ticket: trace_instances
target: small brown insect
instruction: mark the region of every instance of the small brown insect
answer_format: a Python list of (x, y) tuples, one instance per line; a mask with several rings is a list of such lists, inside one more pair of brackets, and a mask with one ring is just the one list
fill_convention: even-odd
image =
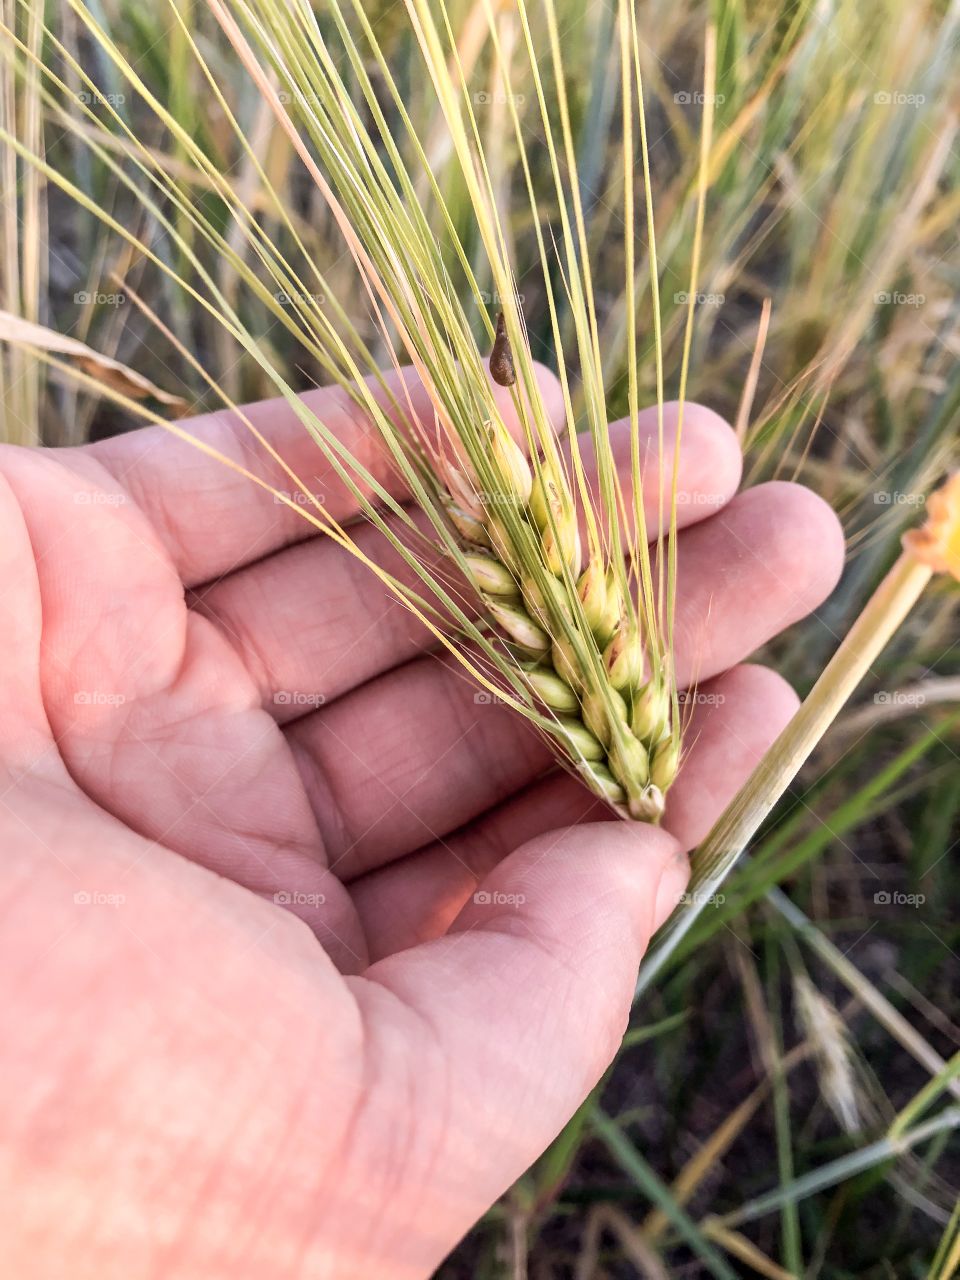
[(506, 330), (504, 314), (501, 310), (498, 314), (494, 344), (489, 359), (489, 367), (492, 378), (497, 384), (505, 387), (514, 385), (516, 378), (515, 366), (512, 348)]

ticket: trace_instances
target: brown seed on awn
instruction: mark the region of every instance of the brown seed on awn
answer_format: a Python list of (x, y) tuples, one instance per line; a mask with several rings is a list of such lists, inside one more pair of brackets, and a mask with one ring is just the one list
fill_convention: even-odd
[(489, 361), (490, 372), (493, 379), (497, 384), (505, 387), (514, 385), (516, 377), (513, 353), (509, 338), (506, 331), (504, 315), (501, 311), (498, 315), (495, 338)]

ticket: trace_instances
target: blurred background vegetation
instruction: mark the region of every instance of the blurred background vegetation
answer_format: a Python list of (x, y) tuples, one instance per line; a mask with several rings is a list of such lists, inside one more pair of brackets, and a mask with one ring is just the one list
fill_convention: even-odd
[[(600, 1277), (948, 1277), (960, 1266), (956, 1105), (960, 1093), (955, 845), (960, 830), (958, 591), (947, 583), (930, 591), (716, 901), (708, 905), (654, 992), (643, 997), (617, 1064), (555, 1145), (441, 1268), (439, 1276)], [(678, 370), (692, 237), (704, 30), (712, 20), (718, 32), (717, 112), (690, 393), (736, 422), (747, 452), (747, 479), (801, 479), (832, 503), (845, 523), (851, 553), (845, 578), (828, 605), (764, 654), (804, 693), (892, 560), (928, 489), (956, 461), (960, 392), (958, 0), (637, 0), (658, 231), (667, 373)], [(113, 355), (198, 409), (214, 407), (183, 351), (190, 350), (238, 402), (273, 393), (265, 375), (163, 273), (45, 182), (8, 147), (3, 150), (2, 306)], [(626, 411), (624, 296), (615, 8), (600, 0), (557, 0), (613, 417)], [(282, 245), (290, 241), (164, 5), (98, 0), (98, 21)], [(204, 4), (175, 0), (302, 240), (375, 352), (383, 341), (355, 293), (355, 272), (329, 213), (229, 52)], [(556, 359), (534, 237), (492, 59), (482, 0), (448, 0), (498, 197), (509, 218), (510, 245), (534, 356)], [(162, 262), (183, 251), (26, 82), (17, 84), (4, 58), (0, 122), (146, 241)], [(135, 425), (107, 403), (53, 378), (22, 350), (0, 355), (5, 437), (24, 443), (70, 444)], [(80, 105), (97, 114), (107, 102), (246, 254), (212, 185), (123, 85), (68, 6), (47, 6), (46, 19), (98, 87), (100, 102), (59, 56), (57, 66)], [(382, 1), (367, 8), (480, 285), (486, 276), (469, 202), (401, 4)], [(295, 387), (323, 379), (274, 309), (237, 287), (235, 265), (194, 236), (188, 222), (177, 228)], [(39, 51), (41, 5), (0, 0), (4, 26)], [(516, 11), (495, 5), (502, 48), (518, 44)], [(656, 399), (650, 322), (641, 396)], [(650, 312), (646, 263), (639, 264), (640, 324)], [(114, 128), (113, 160), (134, 174), (120, 130)], [(539, 223), (553, 229), (558, 213), (545, 199)], [(135, 304), (139, 295), (162, 320), (161, 330)], [(539, 131), (528, 86), (531, 139)], [(523, 113), (523, 63), (515, 83)]]

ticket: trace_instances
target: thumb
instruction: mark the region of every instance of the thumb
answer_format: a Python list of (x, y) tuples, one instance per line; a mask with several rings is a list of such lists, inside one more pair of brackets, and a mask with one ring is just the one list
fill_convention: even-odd
[[(484, 1021), (506, 1039), (510, 1073), (517, 1086), (525, 1083), (514, 1051), (518, 1041), (529, 1046), (528, 1083), (543, 1100), (556, 1088), (556, 1110), (545, 1122), (559, 1128), (598, 1080), (615, 1055), (627, 1025), (639, 963), (655, 930), (668, 918), (686, 887), (690, 864), (675, 839), (662, 830), (626, 822), (600, 822), (547, 833), (522, 846), (487, 877), (449, 930), (449, 960), (465, 983), (483, 984), (472, 1004), (483, 1003)], [(550, 1075), (550, 1080), (536, 1081), (537, 1072)], [(496, 1046), (490, 1046), (491, 1057), (501, 1059)]]
[(447, 935), (377, 962), (358, 981), (366, 987), (368, 1016), (376, 1023), (387, 989), (392, 1021), (398, 997), (407, 1011), (425, 1075), (434, 1074), (434, 1052), (444, 1061), (442, 1096), (443, 1132), (432, 1142), (431, 1189), (424, 1208), (432, 1223), (418, 1224), (443, 1252), (540, 1154), (597, 1082), (616, 1051), (627, 1022), (638, 965), (653, 930), (666, 918), (686, 886), (688, 866), (678, 844), (662, 830), (621, 822), (603, 822), (544, 834), (519, 848), (490, 872)]

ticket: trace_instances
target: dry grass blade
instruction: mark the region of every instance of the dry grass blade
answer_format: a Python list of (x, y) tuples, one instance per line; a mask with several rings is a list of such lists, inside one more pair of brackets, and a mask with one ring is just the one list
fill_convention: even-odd
[(704, 1223), (704, 1235), (719, 1244), (731, 1255), (750, 1268), (757, 1274), (772, 1280), (796, 1280), (796, 1273), (785, 1269), (774, 1262), (743, 1234), (724, 1227), (716, 1222)]
[(626, 1257), (630, 1260), (644, 1280), (669, 1280), (669, 1273), (657, 1253), (642, 1236), (635, 1225), (624, 1213), (609, 1205), (596, 1205), (588, 1215), (584, 1237), (573, 1280), (596, 1280), (605, 1273), (601, 1270), (600, 1254), (603, 1237), (607, 1231), (616, 1238)]
[(79, 340), (56, 332), (6, 311), (0, 311), (0, 341), (25, 351), (54, 353), (69, 356), (81, 369), (106, 387), (134, 400), (151, 399), (175, 416), (180, 416), (187, 412), (189, 405), (184, 398), (165, 391), (137, 371), (110, 357), (100, 354)]

